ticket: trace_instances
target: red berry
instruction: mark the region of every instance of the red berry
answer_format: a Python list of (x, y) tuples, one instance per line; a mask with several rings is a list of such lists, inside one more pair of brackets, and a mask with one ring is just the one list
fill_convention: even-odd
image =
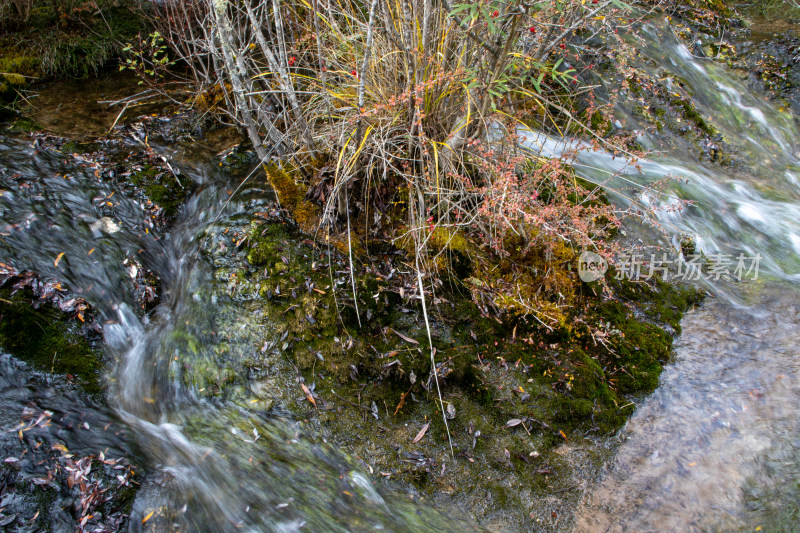
[(532, 27), (529, 28), (529, 31), (532, 33), (536, 33), (536, 28), (532, 26)]
[(499, 12), (500, 11), (496, 10), (492, 13), (492, 18), (496, 18), (499, 14)]
[(598, 4), (598, 0), (592, 0), (592, 4)]
[(561, 43), (560, 46), (561, 49), (565, 49), (566, 47), (565, 43)]
[(351, 75), (356, 76), (357, 76), (357, 72), (356, 70), (352, 70), (351, 73)]

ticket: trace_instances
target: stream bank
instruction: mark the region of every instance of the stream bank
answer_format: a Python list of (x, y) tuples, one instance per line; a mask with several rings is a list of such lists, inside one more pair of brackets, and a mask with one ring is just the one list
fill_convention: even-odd
[[(645, 393), (655, 387), (684, 310), (698, 295), (658, 286), (660, 297), (640, 283), (617, 287), (618, 301), (609, 301), (588, 287), (579, 295), (604, 326), (598, 330), (574, 321), (571, 331), (548, 332), (482, 315), (465, 294), (446, 286), (437, 287), (432, 324), (436, 360), (455, 453), (451, 456), (430, 374), (429, 348), (411, 270), (402, 254), (388, 247), (357, 258), (356, 300), (352, 300), (347, 258), (303, 236), (273, 201), (265, 178), (250, 180), (230, 202), (226, 201), (243, 177), (237, 169), (247, 150), (224, 152), (191, 146), (201, 137), (190, 132), (175, 144), (171, 117), (151, 117), (126, 124), (114, 133), (123, 140), (85, 138), (66, 150), (64, 140), (12, 135), (5, 139), (6, 191), (32, 188), (42, 198), (12, 202), (4, 195), (4, 220), (21, 222), (6, 238), (4, 253), (75, 290), (82, 289), (105, 325), (111, 381), (107, 396), (129, 431), (119, 442), (139, 444), (149, 477), (132, 507), (132, 522), (146, 529), (303, 526), (332, 528), (349, 518), (356, 530), (380, 524), (413, 529), (442, 523), (430, 505), (464, 517), (468, 525), (510, 530), (529, 528), (559, 530), (569, 526), (573, 509), (614, 451), (613, 435)], [(682, 328), (690, 347), (667, 372), (668, 387), (647, 406), (684, 394), (685, 382), (700, 390), (719, 379), (712, 361), (691, 359), (709, 339), (723, 346), (726, 329), (712, 322), (718, 315), (725, 324), (747, 321), (749, 317), (715, 307)], [(792, 352), (788, 344), (738, 344), (718, 357), (733, 376), (765, 365), (758, 357), (750, 368), (740, 365), (735, 353), (767, 351), (767, 362)], [(709, 188), (725, 176), (712, 162), (676, 158), (668, 163)], [(163, 284), (153, 308), (140, 304), (133, 280), (144, 268), (156, 273)], [(726, 229), (700, 227), (698, 246), (721, 241), (753, 211), (726, 209)], [(169, 216), (141, 184), (161, 177), (180, 196)], [(750, 418), (731, 431), (725, 416), (708, 413), (716, 432), (702, 432), (720, 450), (715, 434), (735, 440)], [(778, 401), (784, 390), (768, 379), (751, 392), (744, 379), (730, 389), (731, 402), (775, 389)], [(647, 438), (669, 441), (697, 411), (688, 408)], [(773, 512), (762, 500), (785, 485), (751, 482), (755, 513)], [(763, 468), (791, 476), (776, 463), (788, 452), (779, 446), (760, 459)], [(770, 216), (779, 217), (785, 200), (776, 184), (766, 184), (776, 205)], [(610, 482), (598, 498), (611, 501), (630, 492)], [(692, 210), (674, 224), (693, 224), (704, 219)], [(664, 171), (664, 159), (646, 162), (644, 171)], [(792, 323), (792, 298), (777, 306)], [(771, 328), (759, 326), (743, 334), (770, 337)], [(131, 181), (146, 160), (158, 168)], [(668, 489), (641, 511), (663, 506)], [(717, 198), (739, 203), (750, 197), (732, 193)], [(658, 419), (660, 410), (649, 406), (641, 415)], [(784, 266), (793, 261), (764, 246)], [(716, 462), (709, 460), (706, 479), (713, 479)], [(717, 336), (698, 325), (710, 321)], [(603, 154), (589, 154), (608, 167)], [(791, 436), (792, 426), (777, 426)]]
[[(582, 296), (607, 325), (607, 341), (625, 353), (612, 372), (593, 359), (599, 356), (595, 332), (585, 326), (551, 333), (481, 315), (468, 294), (442, 286), (432, 320), (437, 365), (456, 455), (452, 458), (430, 378), (430, 360), (416, 287), (399, 250), (376, 251), (356, 272), (358, 316), (348, 288), (348, 263), (340, 252), (309, 241), (269, 198), (268, 184), (258, 177), (241, 192), (245, 205), (212, 226), (199, 242), (214, 277), (200, 302), (227, 300), (229, 306), (204, 319), (207, 308), (192, 306), (183, 311), (193, 317), (191, 327), (176, 327), (164, 349), (187, 356), (187, 364), (163, 367), (165, 379), (201, 398), (273, 417), (302, 421), (303, 432), (329, 441), (378, 481), (449, 507), (455, 501), (481, 523), (494, 528), (557, 527), (568, 521), (585, 477), (597, 472), (607, 451), (592, 450), (591, 437), (612, 434), (633, 410), (627, 395), (651, 391), (668, 356), (681, 311), (696, 302), (696, 295), (660, 285), (658, 294), (643, 286), (630, 286), (625, 302), (606, 302), (589, 287)], [(39, 158), (81, 187), (99, 188), (87, 197), (87, 253), (100, 242), (118, 248), (109, 267), (120, 272), (126, 304), (147, 320), (155, 320), (162, 305), (174, 305), (175, 279), (152, 245), (135, 244), (140, 238), (162, 240), (177, 232), (188, 201), (206, 189), (193, 173), (223, 170), (222, 198), (250, 168), (246, 149), (221, 150), (211, 161), (192, 155), (196, 141), (222, 144), (230, 135), (199, 137), (180, 114), (121, 123), (112, 136), (63, 139), (42, 133), (15, 134), (9, 149), (31, 155), (7, 159), (9, 177), (7, 201), (14, 189), (33, 188), (50, 202), (48, 212), (68, 214), (58, 199), (71, 185), (40, 178), (39, 171), (25, 170), (25, 157)], [(52, 257), (43, 275), (92, 292), (114, 280), (86, 278), (72, 244), (47, 243)], [(26, 265), (43, 267), (36, 247), (8, 242), (7, 253)], [(151, 183), (166, 176), (171, 187), (165, 203)], [(63, 127), (72, 132), (81, 130), (80, 113), (73, 113)], [(68, 271), (52, 266), (61, 245)], [(139, 520), (150, 514), (147, 507), (134, 510)], [(95, 311), (108, 322), (106, 302)], [(53, 125), (64, 114), (49, 112)]]

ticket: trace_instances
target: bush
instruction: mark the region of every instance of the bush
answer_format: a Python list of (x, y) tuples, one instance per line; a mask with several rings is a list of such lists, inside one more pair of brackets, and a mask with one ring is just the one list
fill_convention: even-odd
[[(332, 239), (348, 243), (378, 235), (412, 252), (420, 272), (436, 275), (448, 270), (446, 257), (456, 241), (483, 284), (472, 292), (497, 310), (536, 314), (544, 323), (555, 324), (564, 319), (558, 309), (569, 304), (570, 286), (579, 283), (563, 263), (580, 249), (592, 249), (610, 257), (607, 239), (619, 223), (613, 208), (597, 200), (599, 189), (582, 187), (563, 160), (546, 160), (521, 151), (516, 142), (516, 127), (523, 123), (548, 130), (566, 124), (573, 130), (591, 130), (575, 119), (569, 107), (580, 85), (574, 68), (565, 61), (567, 42), (577, 30), (616, 39), (608, 17), (626, 8), (619, 0), (528, 3), (512, 0), (453, 4), (429, 0), (259, 1), (169, 0), (158, 5), (155, 22), (175, 54), (193, 68), (199, 96), (222, 90), (229, 115), (246, 130), (261, 160), (275, 159), (285, 172), (269, 171), (269, 177), (290, 175), (296, 186), (274, 183), (280, 200), (290, 207), (301, 206), (303, 220), (314, 220)], [(504, 263), (506, 272), (485, 278), (486, 265)], [(297, 200), (298, 190), (308, 190), (307, 200)], [(317, 216), (309, 215), (309, 206), (317, 205)]]

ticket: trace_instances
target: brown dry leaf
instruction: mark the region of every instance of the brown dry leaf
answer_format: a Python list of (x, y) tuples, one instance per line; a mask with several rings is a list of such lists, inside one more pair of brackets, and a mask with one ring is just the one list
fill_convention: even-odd
[(303, 383), (300, 383), (301, 387), (306, 397), (314, 406), (316, 409), (317, 405), (316, 402), (307, 386)]
[(420, 441), (425, 435), (430, 425), (430, 422), (426, 423), (412, 441), (412, 445)]
[(420, 343), (418, 341), (403, 334), (395, 330), (390, 328), (395, 334), (403, 340), (410, 343), (417, 345)]
[(143, 524), (146, 522), (153, 516), (154, 512), (155, 511), (151, 511), (148, 515), (143, 518), (141, 522)]
[(59, 254), (54, 262), (54, 266), (57, 267), (65, 253), (63, 252)]

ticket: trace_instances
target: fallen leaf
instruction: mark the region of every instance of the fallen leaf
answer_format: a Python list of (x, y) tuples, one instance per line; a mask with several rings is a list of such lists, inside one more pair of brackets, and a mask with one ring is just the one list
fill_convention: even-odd
[(54, 266), (57, 267), (65, 253), (63, 252), (59, 254), (54, 262)]
[(521, 419), (514, 418), (510, 420), (505, 424), (504, 428), (510, 428), (522, 424), (522, 420)]
[(419, 343), (418, 341), (403, 334), (395, 330), (390, 328), (393, 332), (403, 340), (410, 343), (415, 344), (413, 345), (418, 345)]
[(147, 516), (142, 519), (141, 523), (143, 524), (146, 522), (153, 516), (154, 512), (155, 511), (151, 511)]
[(306, 398), (314, 405), (315, 409), (317, 406), (316, 402), (307, 386), (303, 383), (300, 383), (301, 387), (306, 396)]
[(420, 441), (425, 435), (430, 425), (430, 422), (426, 423), (412, 441), (412, 445)]

